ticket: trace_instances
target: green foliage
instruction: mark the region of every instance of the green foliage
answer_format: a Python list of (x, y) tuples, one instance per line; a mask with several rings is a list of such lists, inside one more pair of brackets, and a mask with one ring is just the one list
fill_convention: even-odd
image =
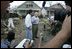
[(13, 17), (18, 17), (19, 15), (15, 13), (10, 13), (10, 16), (8, 17), (15, 18)]

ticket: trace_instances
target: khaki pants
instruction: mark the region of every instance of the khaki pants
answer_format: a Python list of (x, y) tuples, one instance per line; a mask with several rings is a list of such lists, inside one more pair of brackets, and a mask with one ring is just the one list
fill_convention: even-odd
[(33, 37), (32, 35), (33, 39), (36, 37), (37, 37), (38, 28), (38, 24), (32, 24), (32, 29)]

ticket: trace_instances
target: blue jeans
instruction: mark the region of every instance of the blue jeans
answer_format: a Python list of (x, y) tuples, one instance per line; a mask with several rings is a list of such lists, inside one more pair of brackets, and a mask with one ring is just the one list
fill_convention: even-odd
[(32, 29), (30, 29), (26, 27), (26, 38), (32, 40)]

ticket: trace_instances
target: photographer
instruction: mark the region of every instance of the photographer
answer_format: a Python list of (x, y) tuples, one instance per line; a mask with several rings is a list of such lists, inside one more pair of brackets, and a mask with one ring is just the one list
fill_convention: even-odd
[[(57, 35), (44, 46), (41, 47), (45, 48), (57, 48), (61, 47), (63, 43), (67, 41), (67, 38), (68, 40), (71, 36), (71, 15), (68, 17), (67, 15), (64, 21), (63, 22), (61, 30), (59, 31)], [(66, 5), (70, 6), (68, 10), (67, 8), (67, 10), (71, 11), (71, 1), (65, 1)], [(70, 48), (72, 47), (67, 47)]]

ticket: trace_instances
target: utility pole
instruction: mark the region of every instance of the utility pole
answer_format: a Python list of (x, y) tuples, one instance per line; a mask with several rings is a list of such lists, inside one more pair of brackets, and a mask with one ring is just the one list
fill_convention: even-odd
[[(51, 6), (52, 2), (53, 1), (49, 1), (49, 5)], [(51, 15), (50, 13), (50, 9), (49, 11), (49, 19)]]

